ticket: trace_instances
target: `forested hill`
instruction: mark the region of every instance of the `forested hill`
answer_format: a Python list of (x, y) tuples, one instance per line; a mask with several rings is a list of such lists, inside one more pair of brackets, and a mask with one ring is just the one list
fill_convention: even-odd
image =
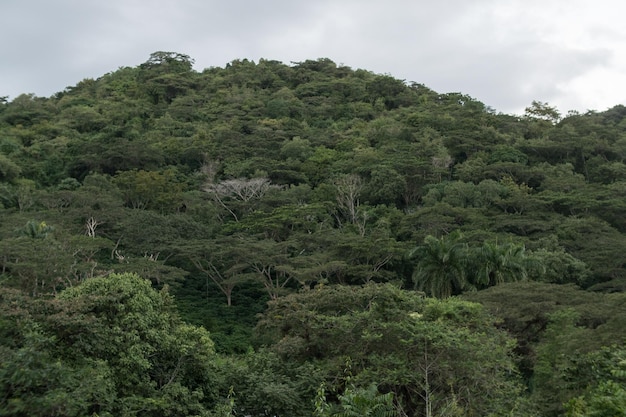
[[(437, 330), (445, 353), (457, 347), (455, 337), (474, 325), (492, 344), (501, 336), (477, 308), (470, 298), (501, 318), (497, 327), (516, 340), (515, 353), (522, 358), (514, 364), (531, 401), (548, 415), (558, 415), (569, 400), (572, 414), (579, 407), (601, 407), (585, 396), (616, 388), (598, 383), (625, 351), (610, 346), (624, 342), (626, 268), (626, 107), (620, 104), (604, 112), (560, 114), (547, 103), (531, 102), (523, 116), (503, 114), (462, 93), (439, 93), (421, 85), (320, 59), (294, 63), (240, 60), (198, 72), (187, 55), (157, 51), (146, 63), (82, 81), (47, 99), (25, 94), (0, 103), (0, 299), (10, 330), (0, 332), (3, 349), (18, 358), (23, 349), (41, 346), (18, 324), (26, 309), (44, 334), (67, 343), (68, 325), (49, 321), (38, 302), (51, 301), (56, 313), (76, 317), (70, 301), (93, 295), (83, 282), (100, 282), (98, 277), (134, 273), (149, 279), (157, 290), (167, 285), (183, 321), (207, 328), (220, 354), (245, 353), (251, 346), (267, 348), (245, 359), (245, 374), (283, 382), (276, 390), (306, 386), (298, 393), (258, 393), (265, 384), (247, 381), (238, 404), (275, 400), (272, 405), (240, 406), (250, 415), (311, 415), (316, 389), (293, 376), (303, 374), (316, 383), (335, 381), (327, 401), (345, 402), (358, 393), (382, 401), (393, 392), (395, 405), (416, 416), (425, 408), (500, 416), (502, 410), (535, 408), (505, 402), (517, 388), (498, 382), (497, 404), (457, 390), (479, 377), (466, 369), (434, 381), (439, 403), (432, 399), (423, 378), (408, 388), (402, 376), (381, 371), (393, 366), (379, 354), (381, 336), (418, 342), (418, 330), (390, 329), (371, 307), (372, 299), (390, 300), (416, 317), (447, 318), (451, 327)], [(197, 413), (226, 396), (229, 384), (237, 387), (236, 372), (244, 372), (241, 364), (223, 365), (222, 392), (197, 394)], [(339, 320), (359, 309), (377, 328), (354, 333), (368, 348), (360, 351), (329, 329), (364, 325), (357, 316)], [(170, 345), (160, 357), (176, 371), (162, 374), (154, 386), (172, 388), (179, 371)], [(330, 374), (346, 369), (345, 356), (353, 358), (354, 390)], [(571, 376), (595, 360), (602, 361), (604, 374)], [(75, 358), (98, 349), (91, 347), (67, 359), (81, 376), (90, 365)], [(315, 312), (327, 318), (299, 335), (304, 318)], [(464, 336), (473, 355), (487, 341)], [(501, 358), (474, 357), (476, 364), (491, 360), (502, 370)], [(186, 325), (171, 331), (171, 322), (159, 332), (191, 332)], [(3, 367), (0, 382), (6, 385), (13, 374)], [(116, 415), (132, 415), (133, 401)], [(166, 401), (193, 394), (182, 389)], [(195, 381), (192, 367), (179, 376)], [(318, 395), (318, 415), (328, 412)], [(374, 381), (383, 394), (365, 390)], [(331, 339), (336, 350), (318, 342)], [(36, 306), (15, 311), (16, 304)], [(300, 414), (302, 397), (309, 402)], [(51, 349), (50, 358), (64, 356)], [(426, 363), (413, 370), (432, 369)], [(313, 360), (327, 364), (316, 369)]]

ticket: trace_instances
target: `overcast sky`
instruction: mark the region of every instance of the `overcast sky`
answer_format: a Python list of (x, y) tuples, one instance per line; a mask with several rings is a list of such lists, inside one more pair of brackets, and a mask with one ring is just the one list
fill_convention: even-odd
[(356, 69), (360, 68), (423, 84), (439, 93), (460, 92), (472, 96), (499, 112), (520, 114), (534, 99), (556, 106), (564, 115), (568, 111), (604, 110), (618, 104), (626, 104), (626, 2), (617, 0), (299, 0), (0, 0), (0, 95), (11, 99), (24, 92), (47, 97), (86, 78), (95, 78), (124, 66), (136, 66), (146, 61), (153, 51), (183, 52), (195, 59), (195, 68), (221, 67), (235, 59), (272, 59), (288, 63), (323, 57)]

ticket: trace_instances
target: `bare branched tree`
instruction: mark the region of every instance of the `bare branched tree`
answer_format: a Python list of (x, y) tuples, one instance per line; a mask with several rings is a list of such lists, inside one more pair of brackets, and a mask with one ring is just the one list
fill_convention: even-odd
[(339, 207), (344, 213), (351, 223), (356, 223), (358, 216), (360, 202), (359, 201), (359, 197), (363, 187), (362, 178), (356, 174), (350, 174), (339, 178), (334, 182), (337, 190), (337, 202)]
[(86, 220), (85, 228), (86, 230), (86, 235), (92, 238), (96, 238), (96, 230), (98, 226), (102, 223), (97, 220), (92, 216)]
[(247, 179), (242, 178), (223, 181), (210, 187), (212, 191), (222, 196), (226, 196), (246, 202), (252, 199), (261, 198), (270, 189), (271, 185), (270, 181), (265, 178), (257, 178)]
[(206, 177), (206, 185), (215, 184), (215, 179), (219, 171), (220, 165), (219, 161), (209, 159), (208, 155), (204, 155), (204, 162), (199, 171)]
[(262, 198), (271, 188), (278, 188), (280, 186), (272, 185), (269, 179), (265, 178), (255, 178), (249, 179), (243, 178), (226, 180), (218, 183), (206, 183), (203, 189), (213, 197), (215, 201), (225, 209), (234, 217), (235, 221), (239, 220), (237, 214), (225, 203), (229, 200), (235, 200), (243, 202), (249, 202), (250, 200)]
[(359, 199), (363, 186), (363, 180), (358, 174), (350, 174), (341, 177), (335, 181), (335, 185), (337, 192), (337, 203), (340, 210), (349, 222), (357, 226), (361, 235), (365, 235), (365, 225), (368, 219), (367, 211), (360, 209), (360, 203)]
[(443, 178), (443, 173), (448, 173), (451, 166), (454, 161), (450, 155), (446, 154), (443, 154), (439, 156), (433, 156), (431, 161), (432, 165), (435, 169), (435, 175), (437, 176), (438, 182), (441, 182)]

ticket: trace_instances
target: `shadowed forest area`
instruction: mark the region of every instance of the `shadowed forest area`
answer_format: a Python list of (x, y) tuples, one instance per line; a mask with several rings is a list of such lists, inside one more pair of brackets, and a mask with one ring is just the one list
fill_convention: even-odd
[(240, 60), (198, 72), (188, 55), (155, 51), (145, 63), (82, 81), (47, 99), (27, 94), (0, 103), (0, 416), (340, 416), (442, 417), (447, 416), (626, 416), (626, 107), (562, 115), (547, 103), (534, 101), (522, 116), (502, 114), (463, 93), (438, 93), (425, 86), (320, 59), (294, 63)]

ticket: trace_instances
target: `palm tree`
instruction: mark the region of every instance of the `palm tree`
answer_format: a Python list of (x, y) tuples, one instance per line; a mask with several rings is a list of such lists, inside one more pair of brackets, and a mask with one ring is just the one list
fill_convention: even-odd
[(484, 288), (500, 284), (504, 282), (517, 281), (526, 279), (528, 274), (526, 267), (528, 260), (524, 246), (512, 243), (501, 245), (494, 243), (484, 242), (482, 246), (475, 251), (475, 274), (473, 278), (473, 284), (478, 288)]
[(49, 226), (43, 221), (38, 223), (34, 220), (29, 220), (26, 224), (22, 230), (20, 230), (20, 235), (26, 237), (34, 239), (43, 239), (47, 237), (55, 229), (51, 226)]
[(338, 396), (343, 410), (335, 415), (337, 417), (361, 417), (365, 416), (378, 417), (393, 417), (396, 415), (393, 404), (393, 394), (389, 393), (383, 394), (379, 393), (376, 384), (372, 384), (367, 388), (361, 389), (347, 388), (343, 395)]
[(339, 407), (333, 406), (326, 401), (325, 390), (323, 384), (318, 390), (315, 405), (316, 409), (314, 415), (320, 417), (362, 417), (366, 416), (377, 417), (393, 417), (397, 415), (393, 401), (393, 393), (381, 394), (378, 390), (376, 384), (374, 382), (366, 388), (356, 388), (352, 386), (346, 388), (344, 394), (337, 396), (340, 402)]
[(424, 245), (417, 247), (410, 255), (418, 260), (413, 277), (416, 287), (430, 296), (441, 298), (446, 298), (452, 295), (461, 293), (467, 286), (465, 275), (465, 260), (467, 256), (467, 245), (459, 242), (460, 234), (455, 233), (439, 238), (429, 235), (424, 240)]

